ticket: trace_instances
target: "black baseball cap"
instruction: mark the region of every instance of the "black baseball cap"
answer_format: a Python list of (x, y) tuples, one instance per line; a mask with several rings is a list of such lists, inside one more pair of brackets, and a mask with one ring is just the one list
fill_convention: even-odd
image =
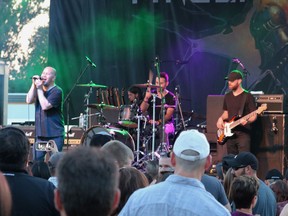
[(258, 161), (255, 155), (249, 152), (242, 152), (237, 155), (231, 160), (229, 162), (232, 168), (240, 168), (245, 167), (249, 165), (250, 165), (253, 170), (257, 170), (258, 168)]
[(243, 79), (243, 75), (241, 71), (237, 70), (232, 70), (234, 71), (231, 71), (229, 75), (226, 77), (225, 76), (225, 80), (232, 81), (236, 80), (237, 79)]
[(268, 180), (268, 179), (279, 180), (279, 179), (283, 180), (283, 176), (279, 170), (275, 169), (273, 169), (269, 170), (266, 174), (265, 179)]
[(222, 161), (222, 165), (223, 169), (225, 172), (225, 173), (227, 172), (230, 167), (231, 169), (231, 165), (230, 161), (234, 159), (235, 155), (233, 154), (228, 154), (224, 156), (223, 155)]

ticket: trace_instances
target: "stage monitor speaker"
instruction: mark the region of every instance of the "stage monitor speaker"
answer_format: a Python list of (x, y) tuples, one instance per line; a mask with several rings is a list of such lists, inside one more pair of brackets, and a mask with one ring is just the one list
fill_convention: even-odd
[(283, 114), (264, 114), (263, 116), (259, 116), (253, 124), (252, 140), (251, 145), (251, 150), (256, 156), (259, 162), (258, 177), (263, 180), (267, 172), (271, 169), (278, 169), (283, 175), (287, 167), (287, 115)]

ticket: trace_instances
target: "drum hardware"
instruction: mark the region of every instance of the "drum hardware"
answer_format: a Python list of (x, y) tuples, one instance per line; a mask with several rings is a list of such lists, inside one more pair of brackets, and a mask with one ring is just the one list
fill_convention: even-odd
[[(101, 115), (100, 111), (99, 113), (88, 114), (87, 117), (93, 116), (97, 115), (95, 116), (100, 116)], [(72, 118), (70, 119), (73, 120), (80, 119), (81, 117), (81, 112), (80, 115)], [(83, 113), (82, 112), (82, 114), (83, 114)]]
[[(92, 85), (91, 85), (89, 87), (89, 89), (88, 93), (84, 95), (84, 103), (86, 106), (86, 107), (83, 117), (83, 129), (86, 131), (88, 128), (88, 119), (89, 109), (88, 107), (90, 99), (90, 95), (91, 95), (93, 90), (91, 89), (93, 88)], [(81, 118), (79, 118), (80, 121), (82, 117), (81, 114), (80, 115)], [(90, 84), (91, 84), (92, 84), (92, 81), (90, 81)], [(85, 103), (86, 101), (86, 105)]]
[(136, 156), (136, 162), (139, 162), (139, 154), (145, 155), (144, 153), (140, 151), (140, 137), (141, 129), (140, 124), (141, 120), (144, 120), (145, 121), (143, 129), (144, 130), (146, 126), (147, 120), (148, 119), (144, 116), (143, 116), (140, 108), (137, 104), (138, 109), (137, 110), (137, 116), (136, 114), (137, 122), (137, 135)]
[(96, 84), (91, 81), (89, 83), (85, 84), (77, 84), (77, 86), (82, 87), (97, 88), (107, 88), (107, 86), (103, 85)]
[(153, 93), (152, 94), (153, 100), (152, 98), (153, 108), (152, 117), (153, 121), (152, 128), (152, 154), (153, 152), (152, 156), (152, 160), (154, 160), (154, 156), (155, 144), (155, 135), (156, 131), (155, 124), (155, 111), (156, 95), (157, 94)]
[(109, 105), (102, 103), (98, 104), (87, 104), (86, 106), (90, 108), (101, 109), (99, 110), (104, 109), (110, 109), (111, 110), (118, 109), (118, 108), (112, 105)]
[[(173, 105), (164, 104), (164, 106), (163, 104), (164, 108), (177, 108), (175, 107), (177, 106)], [(160, 108), (163, 106), (161, 105), (157, 105), (154, 107)]]
[[(98, 115), (98, 121), (100, 124), (101, 125), (105, 125), (107, 123), (106, 120), (106, 119), (103, 113), (103, 110), (113, 110), (118, 108), (111, 105), (107, 105), (103, 103), (99, 104), (88, 104), (87, 107), (91, 108), (95, 108), (99, 110), (100, 107), (100, 109), (99, 113), (95, 113)], [(93, 116), (93, 114), (90, 115)]]
[(133, 105), (133, 104), (131, 105), (122, 105), (120, 108), (119, 116), (118, 118), (118, 122), (121, 126), (129, 128), (137, 128), (137, 123), (132, 119), (137, 118), (137, 117), (136, 113), (140, 112), (137, 110), (139, 109), (138, 105)]
[[(162, 134), (161, 139), (157, 152), (160, 151), (160, 153), (164, 151), (164, 152), (168, 152), (170, 147), (167, 145), (169, 145), (169, 141), (168, 144), (165, 140), (165, 109), (164, 105), (166, 104), (165, 97), (163, 94), (163, 89), (161, 85), (160, 86), (161, 104), (161, 114), (162, 130)], [(154, 128), (155, 130), (155, 110), (156, 96), (153, 96), (153, 101), (154, 99), (153, 106), (153, 137), (154, 141), (152, 144), (152, 152), (154, 152), (155, 144), (155, 133)], [(156, 56), (155, 59), (154, 65), (157, 71), (157, 76), (160, 83), (160, 61), (158, 56)], [(154, 153), (152, 156), (152, 161), (154, 158)]]
[(132, 85), (140, 88), (162, 88), (160, 86), (153, 84), (149, 83), (149, 80), (147, 83), (141, 84), (136, 84)]
[[(77, 86), (84, 87), (89, 87), (89, 89), (88, 93), (84, 95), (84, 104), (85, 102), (87, 103), (83, 106), (86, 106), (85, 113), (84, 111), (83, 118), (83, 128), (85, 131), (87, 130), (89, 126), (88, 125), (88, 117), (92, 115), (89, 115), (89, 109), (91, 106), (89, 99), (90, 101), (90, 95), (91, 95), (93, 91), (92, 88), (107, 88), (107, 86), (103, 85), (96, 84), (91, 81), (89, 83), (85, 84), (77, 84)], [(101, 104), (101, 106), (100, 115), (99, 113), (95, 114), (97, 115), (99, 114), (101, 122), (102, 124), (103, 118), (103, 114), (102, 109), (104, 105), (105, 104)], [(80, 117), (79, 115), (79, 120), (81, 120), (82, 116)]]

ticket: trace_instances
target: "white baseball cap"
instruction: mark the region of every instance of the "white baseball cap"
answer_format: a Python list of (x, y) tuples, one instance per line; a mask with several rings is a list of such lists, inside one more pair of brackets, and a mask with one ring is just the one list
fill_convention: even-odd
[[(210, 146), (205, 135), (196, 130), (192, 129), (193, 130), (189, 130), (181, 132), (174, 144), (173, 151), (176, 156), (185, 160), (194, 161), (206, 158), (210, 153)], [(192, 150), (199, 153), (199, 155), (191, 155), (185, 154), (186, 149), (187, 150)]]

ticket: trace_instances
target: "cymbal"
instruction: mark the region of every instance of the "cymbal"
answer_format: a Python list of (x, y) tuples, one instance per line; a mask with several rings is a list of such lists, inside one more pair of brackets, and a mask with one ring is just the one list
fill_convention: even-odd
[(142, 84), (136, 84), (132, 85), (140, 88), (160, 88), (160, 86), (158, 85), (146, 83)]
[(96, 84), (91, 81), (92, 82), (90, 82), (86, 84), (78, 84), (76, 85), (82, 87), (86, 87), (101, 88), (107, 88), (107, 86), (103, 85)]
[[(164, 108), (175, 108), (177, 106), (173, 105), (170, 105), (164, 104)], [(161, 109), (162, 105), (157, 105), (154, 107), (160, 107)]]
[(110, 109), (111, 110), (118, 109), (118, 108), (112, 105), (108, 105), (103, 103), (99, 104), (92, 104), (84, 105), (90, 108), (103, 109)]

